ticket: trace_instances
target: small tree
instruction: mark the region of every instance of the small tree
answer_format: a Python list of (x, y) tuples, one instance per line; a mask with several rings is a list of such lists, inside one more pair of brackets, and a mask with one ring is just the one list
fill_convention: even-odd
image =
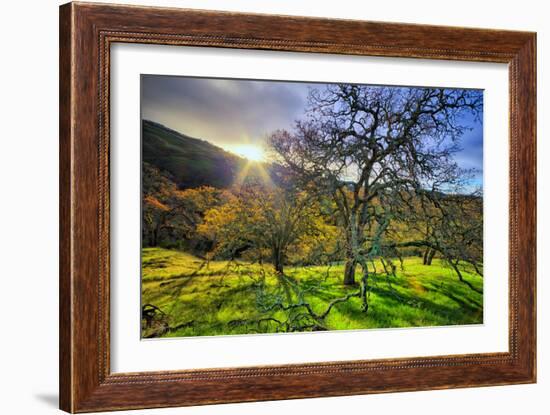
[(460, 281), (466, 283), (473, 289), (474, 287), (464, 279), (459, 264), (468, 264), (478, 276), (483, 276), (483, 208), (482, 197), (475, 193), (471, 195), (440, 195), (428, 194), (424, 195), (420, 209), (416, 209), (409, 219), (410, 228), (417, 231), (421, 235), (420, 242), (424, 242), (432, 257), (437, 253), (451, 266), (456, 273)]
[(168, 202), (177, 190), (176, 186), (167, 174), (163, 174), (159, 169), (149, 164), (144, 162), (142, 171), (143, 193), (142, 207), (143, 239), (144, 246), (157, 246), (161, 238), (161, 234), (165, 231), (170, 213), (172, 209)]
[(225, 191), (208, 186), (204, 186), (193, 189), (179, 190), (168, 174), (162, 172), (154, 166), (144, 163), (143, 174), (143, 201), (142, 205), (143, 241), (145, 246), (157, 246), (161, 244), (179, 244), (184, 241), (191, 242), (195, 237), (197, 226), (202, 222), (205, 212), (214, 207), (224, 203), (226, 195)]
[(214, 255), (230, 258), (234, 258), (246, 251), (254, 256), (256, 260), (263, 261), (265, 252), (269, 255), (268, 259), (273, 265), (276, 273), (283, 274), (289, 248), (299, 243), (302, 238), (313, 236), (317, 232), (315, 221), (317, 213), (313, 207), (310, 199), (305, 193), (297, 193), (270, 185), (254, 183), (247, 183), (233, 190), (231, 199), (225, 204), (207, 212), (204, 222), (199, 228), (199, 232), (214, 240)]

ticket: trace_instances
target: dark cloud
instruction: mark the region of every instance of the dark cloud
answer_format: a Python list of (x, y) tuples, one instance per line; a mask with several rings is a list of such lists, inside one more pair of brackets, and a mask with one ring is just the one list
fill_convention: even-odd
[(149, 119), (162, 123), (183, 133), (207, 140), (219, 146), (226, 147), (235, 144), (253, 142), (264, 139), (266, 135), (277, 129), (290, 127), (295, 119), (304, 112), (308, 88), (308, 84), (239, 80), (210, 79), (163, 76), (142, 76), (142, 114), (145, 119)]

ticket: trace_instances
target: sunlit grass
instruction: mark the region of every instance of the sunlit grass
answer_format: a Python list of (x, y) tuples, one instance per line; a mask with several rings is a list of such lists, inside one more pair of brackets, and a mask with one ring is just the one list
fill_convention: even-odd
[[(262, 267), (241, 262), (213, 261), (207, 262), (186, 253), (158, 248), (145, 248), (142, 257), (142, 304), (153, 304), (166, 313), (171, 328), (176, 328), (163, 334), (167, 337), (209, 335), (222, 335), (250, 333), (250, 327), (235, 322), (264, 317), (257, 308), (255, 282), (262, 271)], [(404, 260), (403, 269), (398, 265), (396, 277), (389, 278), (382, 273), (382, 264), (375, 263), (377, 274), (371, 268), (369, 307), (367, 315), (361, 311), (360, 298), (352, 298), (347, 302), (336, 305), (325, 320), (326, 328), (332, 330), (477, 324), (483, 322), (483, 296), (459, 281), (454, 272), (436, 258), (431, 266), (423, 266), (421, 258), (409, 257)], [(302, 287), (313, 285), (317, 288), (305, 296), (316, 312), (322, 312), (331, 300), (343, 296), (358, 288), (342, 286), (343, 264), (332, 265), (327, 273), (327, 267), (287, 267), (285, 273)], [(464, 270), (463, 276), (481, 292), (483, 287), (482, 279)], [(268, 286), (276, 287), (277, 279), (268, 263), (264, 269)], [(273, 327), (266, 323), (255, 328), (255, 332), (273, 332)], [(271, 317), (282, 319), (285, 313), (274, 312)], [(144, 336), (152, 334), (145, 329)]]

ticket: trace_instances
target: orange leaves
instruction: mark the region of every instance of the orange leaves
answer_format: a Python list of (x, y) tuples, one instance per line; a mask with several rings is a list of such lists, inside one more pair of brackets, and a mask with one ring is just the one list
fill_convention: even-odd
[(161, 202), (155, 197), (151, 195), (147, 195), (144, 199), (144, 203), (146, 206), (157, 210), (166, 212), (170, 210), (168, 206)]

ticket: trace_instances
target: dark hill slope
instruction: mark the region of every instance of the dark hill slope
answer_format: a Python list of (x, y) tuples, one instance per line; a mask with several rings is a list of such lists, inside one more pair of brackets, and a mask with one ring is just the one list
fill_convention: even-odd
[(205, 185), (221, 188), (229, 187), (246, 161), (241, 158), (205, 141), (181, 134), (162, 125), (148, 120), (142, 120), (142, 156), (144, 161), (170, 173), (177, 184), (180, 188), (190, 188)]

